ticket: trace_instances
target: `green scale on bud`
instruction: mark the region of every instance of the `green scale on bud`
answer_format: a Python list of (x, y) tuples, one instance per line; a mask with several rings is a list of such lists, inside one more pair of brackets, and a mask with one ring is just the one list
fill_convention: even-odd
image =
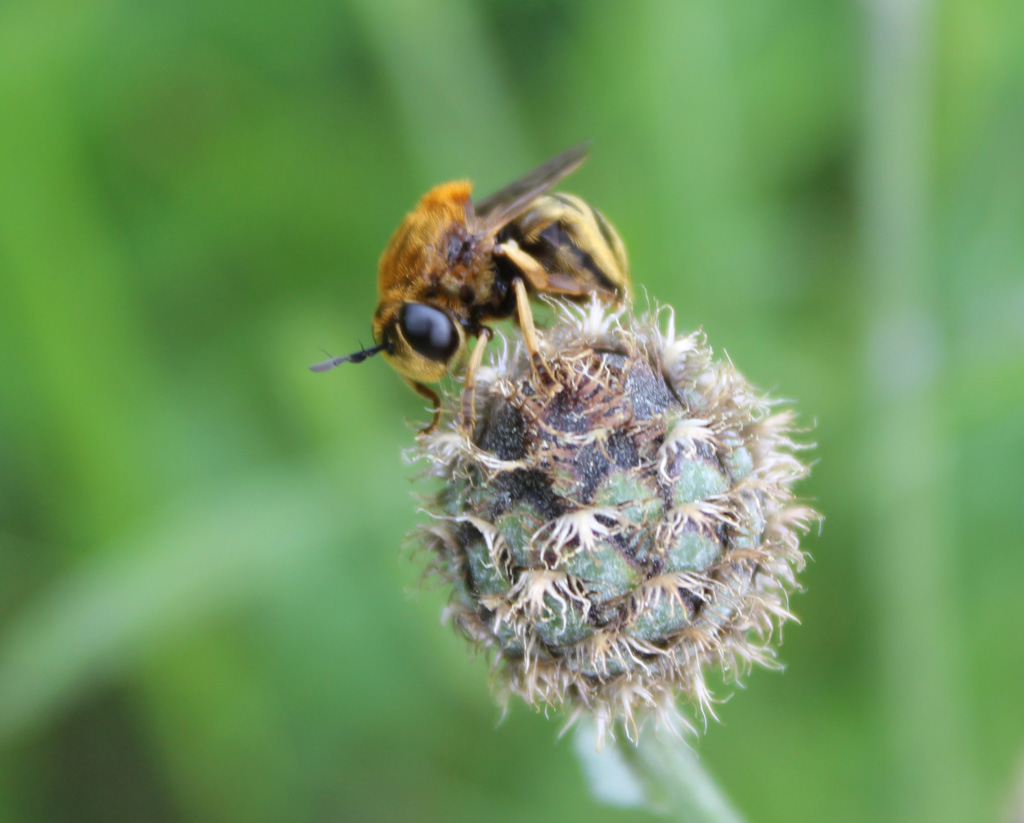
[(637, 319), (627, 308), (612, 312), (596, 301), (587, 307), (558, 304), (559, 321), (540, 333), (542, 351), (560, 390), (540, 383), (521, 344), (511, 353), (507, 348), (479, 371), (472, 433), (462, 427), (459, 396), (445, 398), (445, 425), (420, 441), (413, 456), (429, 461), (427, 475), (445, 482), (426, 507), (433, 520), (420, 537), (432, 554), (432, 570), (453, 585), (448, 617), (471, 642), (494, 652), (499, 688), (536, 705), (566, 705), (572, 719), (582, 711), (593, 712), (602, 733), (619, 719), (632, 728), (646, 714), (674, 715), (676, 696), (681, 693), (707, 711), (711, 699), (703, 674), (712, 665), (734, 677), (753, 664), (773, 665), (772, 631), (789, 617), (786, 598), (804, 561), (798, 539), (819, 516), (795, 498), (790, 487), (807, 473), (792, 436), (794, 415), (751, 387), (728, 361), (715, 361), (700, 332), (677, 337), (670, 311), (666, 331), (659, 331), (656, 315)]

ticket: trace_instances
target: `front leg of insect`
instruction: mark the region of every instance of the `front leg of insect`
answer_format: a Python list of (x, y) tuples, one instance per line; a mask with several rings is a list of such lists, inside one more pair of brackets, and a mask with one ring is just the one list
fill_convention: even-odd
[(441, 415), (441, 404), (439, 395), (429, 387), (424, 384), (408, 378), (403, 377), (406, 383), (418, 393), (422, 397), (430, 401), (432, 414), (431, 422), (425, 427), (417, 431), (416, 437), (423, 437), (433, 432), (439, 424)]

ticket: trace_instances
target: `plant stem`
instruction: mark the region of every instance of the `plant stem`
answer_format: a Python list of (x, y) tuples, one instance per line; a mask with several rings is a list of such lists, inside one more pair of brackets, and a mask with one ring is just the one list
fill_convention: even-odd
[(597, 732), (593, 721), (581, 719), (575, 730), (575, 747), (595, 799), (608, 804), (642, 808), (689, 823), (742, 823), (743, 819), (682, 736), (666, 728), (645, 729), (636, 746), (624, 737), (599, 750)]

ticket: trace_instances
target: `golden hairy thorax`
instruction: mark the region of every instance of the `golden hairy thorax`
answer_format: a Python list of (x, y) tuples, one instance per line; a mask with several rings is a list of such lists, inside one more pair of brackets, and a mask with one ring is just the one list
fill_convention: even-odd
[(408, 300), (440, 302), (455, 311), (469, 296), (466, 287), (470, 287), (474, 294), (494, 279), (490, 260), (495, 238), (479, 231), (471, 212), (470, 197), (472, 186), (465, 180), (438, 185), (425, 194), (415, 209), (408, 214), (394, 234), (379, 263), (378, 288), (382, 298), (392, 295)]

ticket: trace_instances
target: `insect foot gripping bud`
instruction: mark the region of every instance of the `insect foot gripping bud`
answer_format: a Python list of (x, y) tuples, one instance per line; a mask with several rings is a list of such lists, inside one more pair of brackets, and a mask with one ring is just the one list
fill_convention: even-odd
[(426, 474), (445, 483), (426, 505), (431, 518), (415, 541), (431, 551), (431, 569), (453, 586), (447, 616), (470, 641), (493, 652), (499, 694), (515, 693), (533, 706), (565, 706), (570, 720), (592, 712), (602, 738), (620, 720), (632, 738), (644, 717), (674, 718), (678, 693), (707, 713), (712, 703), (704, 672), (716, 666), (733, 679), (755, 664), (773, 665), (772, 634), (788, 618), (787, 597), (804, 562), (798, 539), (819, 516), (795, 498), (791, 486), (809, 471), (796, 455), (793, 414), (750, 386), (728, 361), (714, 360), (700, 332), (677, 337), (671, 311), (663, 311), (668, 330), (659, 332), (657, 315), (637, 318), (626, 308), (611, 312), (596, 301), (588, 306), (557, 305), (558, 321), (539, 337), (550, 370), (561, 390), (541, 384), (521, 343), (478, 371), (474, 419), (463, 419), (459, 398), (445, 398), (445, 426), (420, 440), (413, 455), (428, 462)]

